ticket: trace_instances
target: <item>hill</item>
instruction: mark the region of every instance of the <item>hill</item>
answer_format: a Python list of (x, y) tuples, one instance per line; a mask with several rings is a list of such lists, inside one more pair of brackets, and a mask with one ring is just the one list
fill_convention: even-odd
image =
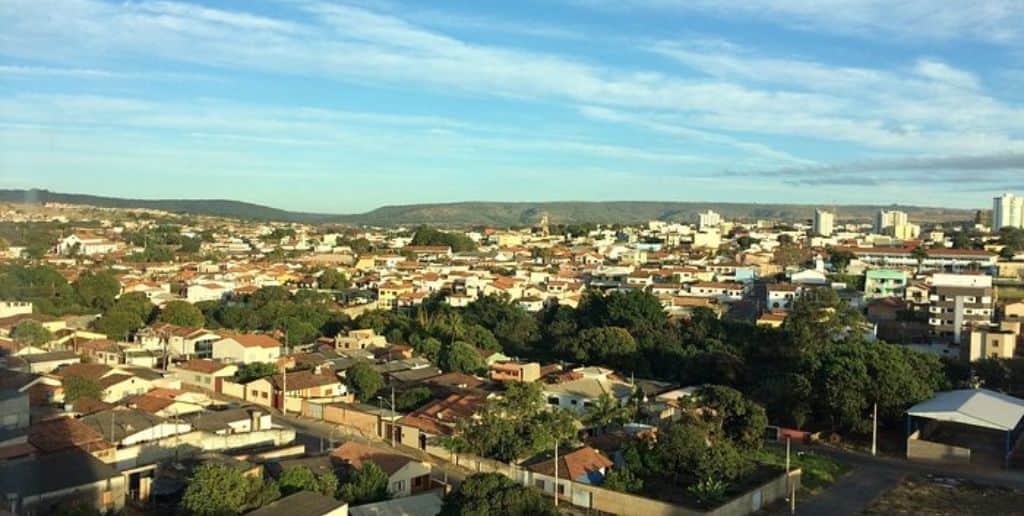
[[(635, 223), (651, 220), (692, 221), (700, 211), (711, 209), (730, 219), (753, 220), (757, 219), (806, 220), (813, 216), (816, 205), (700, 202), (658, 202), (636, 201), (592, 202), (463, 202), (439, 204), (424, 204), (381, 207), (362, 214), (331, 214), (294, 212), (246, 202), (218, 199), (129, 199), (78, 194), (64, 194), (41, 190), (0, 190), (0, 202), (15, 203), (34, 203), (53, 202), (113, 208), (139, 208), (257, 220), (312, 223), (337, 223), (378, 226), (424, 224), (452, 226), (463, 225), (477, 225), (510, 226), (535, 224), (546, 212), (552, 223)], [(909, 206), (841, 205), (836, 207), (837, 217), (841, 220), (868, 222), (879, 208), (904, 210), (914, 222), (942, 222), (971, 220), (975, 216), (972, 210)]]

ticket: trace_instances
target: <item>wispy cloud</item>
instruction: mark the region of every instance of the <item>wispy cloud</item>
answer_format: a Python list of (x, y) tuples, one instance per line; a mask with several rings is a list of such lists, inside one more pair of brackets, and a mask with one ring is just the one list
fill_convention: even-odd
[[(362, 84), (410, 87), (448, 95), (470, 95), (538, 103), (559, 103), (590, 120), (629, 126), (733, 150), (736, 160), (765, 166), (808, 162), (795, 144), (783, 149), (772, 140), (776, 136), (814, 142), (838, 142), (874, 152), (975, 155), (1024, 151), (1024, 108), (989, 94), (981, 77), (939, 59), (922, 56), (895, 70), (831, 65), (808, 59), (766, 56), (725, 41), (699, 48), (679, 42), (658, 42), (647, 48), (679, 64), (669, 70), (602, 63), (563, 54), (481, 43), (443, 33), (437, 19), (418, 23), (412, 15), (348, 4), (301, 0), (282, 5), (292, 17), (261, 16), (237, 10), (215, 9), (173, 2), (104, 3), (91, 0), (65, 0), (56, 6), (31, 0), (11, 0), (0, 5), (0, 54), (23, 60), (63, 63), (100, 56), (159, 63), (196, 64), (212, 69), (255, 72)], [(977, 15), (947, 4), (914, 0), (891, 7), (892, 2), (839, 0), (811, 3), (793, 0), (736, 2), (701, 0), (682, 2), (625, 0), (660, 9), (697, 9), (705, 12), (793, 18), (794, 23), (814, 25), (850, 20), (850, 26), (881, 32), (897, 22), (903, 31), (911, 12), (919, 15), (912, 27), (926, 26), (934, 36), (968, 37), (984, 27), (999, 40), (1016, 36), (1016, 29), (1003, 25), (1024, 4), (984, 0)], [(155, 125), (213, 133), (238, 134), (322, 128), (324, 121), (283, 115), (260, 119), (260, 115), (201, 111), (138, 113), (116, 103), (91, 112), (92, 120), (102, 123), (103, 113), (120, 113), (119, 124), (151, 127)], [(457, 124), (414, 122), (417, 129), (465, 130)], [(344, 133), (345, 120), (329, 123), (331, 138), (353, 137)], [(700, 157), (679, 152), (670, 162)], [(619, 145), (619, 156), (640, 151)], [(395, 125), (414, 124), (413, 120), (398, 117)], [(358, 128), (350, 114), (336, 114)], [(674, 152), (645, 150), (652, 154), (675, 156)], [(477, 22), (452, 18), (450, 24)], [(385, 123), (380, 115), (372, 115), (379, 126)]]
[(637, 9), (683, 12), (692, 12), (721, 17), (747, 17), (798, 30), (869, 37), (885, 36), (899, 39), (972, 40), (1001, 44), (1017, 44), (1024, 38), (1024, 3), (1017, 0), (975, 0), (968, 2), (924, 0), (904, 0), (896, 2), (888, 0), (747, 0), (743, 1), (723, 0), (573, 0), (577, 4), (610, 10)]
[(1024, 173), (1024, 153), (1006, 153), (1002, 154), (887, 158), (811, 166), (785, 167), (768, 170), (724, 172), (720, 175), (745, 177), (771, 175), (793, 184), (814, 185), (872, 185), (905, 183), (957, 185), (965, 184), (984, 185), (985, 191), (999, 188), (1005, 185), (1020, 181), (1016, 178)]

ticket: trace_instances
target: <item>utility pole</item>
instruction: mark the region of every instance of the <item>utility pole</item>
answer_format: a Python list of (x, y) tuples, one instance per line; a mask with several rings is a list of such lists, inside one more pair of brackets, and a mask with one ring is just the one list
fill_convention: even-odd
[[(286, 400), (287, 392), (287, 360), (282, 361), (282, 385), (281, 406), (282, 414), (286, 416), (287, 414)], [(285, 350), (285, 355), (287, 358), (288, 352), (288, 335), (286, 327), (284, 330)]]
[(556, 441), (554, 451), (554, 476), (555, 480), (553, 492), (554, 498), (554, 504), (556, 508), (559, 503), (559, 461), (558, 459), (559, 443), (556, 437)]
[(872, 456), (876, 456), (877, 450), (877, 433), (878, 427), (877, 423), (878, 411), (878, 405), (876, 401), (873, 406), (873, 422), (872, 439), (872, 443), (871, 452)]
[(396, 445), (395, 440), (395, 434), (393, 414), (395, 413), (395, 391), (393, 385), (391, 387), (391, 404), (390, 408), (392, 411), (392, 416), (391, 439), (391, 444), (394, 449), (395, 445)]

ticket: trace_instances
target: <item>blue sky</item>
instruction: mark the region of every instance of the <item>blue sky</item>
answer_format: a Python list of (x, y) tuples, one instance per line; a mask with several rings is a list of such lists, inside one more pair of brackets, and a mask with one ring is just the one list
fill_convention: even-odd
[(569, 0), (497, 2), (310, 1), (305, 0), (209, 2), (62, 0), (5, 0), (0, 11), (0, 186), (150, 198), (232, 198), (297, 210), (348, 213), (390, 204), (471, 200), (649, 200), (912, 204), (988, 208), (992, 195), (1005, 190), (1024, 191), (1024, 3), (1019, 0), (903, 0)]

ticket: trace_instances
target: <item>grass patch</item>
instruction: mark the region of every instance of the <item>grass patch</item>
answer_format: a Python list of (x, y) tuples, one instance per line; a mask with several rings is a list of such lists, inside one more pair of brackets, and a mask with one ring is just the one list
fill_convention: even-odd
[[(828, 457), (811, 452), (803, 451), (799, 453), (793, 451), (791, 455), (791, 468), (798, 468), (802, 470), (800, 494), (805, 497), (815, 495), (833, 483), (851, 469), (848, 465), (838, 462)], [(785, 468), (785, 450), (765, 447), (757, 454), (756, 460), (764, 464)]]

